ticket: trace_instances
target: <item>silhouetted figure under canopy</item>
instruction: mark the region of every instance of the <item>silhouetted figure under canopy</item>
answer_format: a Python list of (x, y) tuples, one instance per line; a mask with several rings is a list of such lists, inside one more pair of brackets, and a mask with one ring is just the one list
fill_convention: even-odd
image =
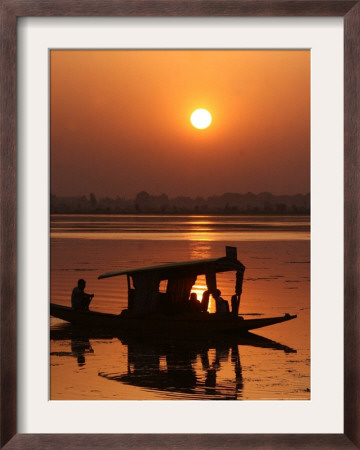
[(190, 294), (189, 305), (189, 311), (192, 312), (200, 312), (201, 310), (201, 305), (197, 298), (197, 294), (196, 293), (192, 293)]
[(210, 294), (209, 290), (205, 290), (203, 293), (201, 303), (201, 311), (203, 312), (207, 312), (208, 308)]
[(216, 313), (225, 314), (229, 312), (229, 306), (228, 301), (224, 300), (221, 296), (221, 291), (218, 289), (216, 289), (213, 295), (215, 299), (216, 307)]

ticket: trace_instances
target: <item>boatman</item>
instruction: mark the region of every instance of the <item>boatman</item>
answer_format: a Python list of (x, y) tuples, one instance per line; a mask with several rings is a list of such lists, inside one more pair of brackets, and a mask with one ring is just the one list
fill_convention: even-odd
[(76, 310), (89, 310), (89, 305), (94, 296), (94, 294), (89, 294), (85, 293), (84, 288), (85, 290), (86, 283), (84, 279), (79, 279), (78, 281), (78, 285), (73, 289), (71, 299), (72, 308)]

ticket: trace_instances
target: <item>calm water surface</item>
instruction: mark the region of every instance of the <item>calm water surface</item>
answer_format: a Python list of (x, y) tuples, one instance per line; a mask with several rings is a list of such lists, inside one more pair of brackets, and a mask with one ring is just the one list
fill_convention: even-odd
[[(194, 339), (165, 341), (132, 339), (120, 336), (81, 336), (72, 334), (65, 323), (54, 318), (50, 319), (51, 332), (50, 359), (51, 382), (50, 399), (170, 400), (241, 399), (247, 400), (284, 399), (310, 400), (310, 217), (245, 216), (93, 216), (53, 215), (51, 219), (51, 302), (69, 306), (71, 293), (79, 278), (86, 278), (87, 292), (96, 293), (91, 308), (96, 311), (119, 313), (127, 306), (127, 293), (126, 278), (96, 279), (103, 272), (164, 263), (223, 256), (227, 245), (237, 246), (238, 258), (246, 267), (240, 312), (245, 318), (257, 315), (261, 317), (282, 315), (286, 313), (297, 314), (298, 318), (292, 321), (258, 330), (256, 339), (218, 340), (198, 340), (194, 329)], [(225, 299), (230, 300), (234, 290), (235, 274), (227, 273), (218, 275), (218, 285)], [(205, 277), (198, 277), (194, 290), (200, 294), (205, 288)], [(210, 301), (210, 311), (214, 311), (214, 303)]]

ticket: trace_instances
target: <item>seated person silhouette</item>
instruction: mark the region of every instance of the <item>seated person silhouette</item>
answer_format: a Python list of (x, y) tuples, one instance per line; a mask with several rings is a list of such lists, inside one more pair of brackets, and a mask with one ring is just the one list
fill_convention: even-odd
[(218, 288), (213, 295), (215, 299), (216, 307), (216, 313), (223, 314), (229, 313), (229, 306), (228, 301), (224, 300), (221, 296), (221, 292)]
[(192, 312), (200, 312), (201, 310), (201, 305), (197, 298), (197, 294), (196, 293), (192, 293), (190, 294), (189, 305), (189, 311)]
[(210, 292), (207, 290), (206, 289), (203, 293), (201, 303), (201, 311), (203, 312), (207, 312), (208, 308)]
[(85, 293), (84, 288), (85, 290), (86, 283), (84, 279), (79, 279), (78, 281), (78, 285), (73, 289), (71, 299), (71, 304), (73, 309), (76, 310), (89, 310), (89, 305), (91, 301), (94, 296), (94, 294), (89, 294)]

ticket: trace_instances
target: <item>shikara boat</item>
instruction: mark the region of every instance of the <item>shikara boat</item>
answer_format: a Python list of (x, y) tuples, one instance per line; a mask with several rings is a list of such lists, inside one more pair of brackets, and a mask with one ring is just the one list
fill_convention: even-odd
[[(92, 329), (111, 329), (120, 332), (133, 332), (138, 335), (150, 334), (155, 335), (192, 334), (241, 333), (294, 319), (296, 315), (285, 314), (279, 317), (245, 319), (236, 313), (208, 313), (207, 311), (191, 310), (189, 298), (197, 277), (204, 274), (209, 294), (214, 294), (217, 290), (216, 274), (231, 271), (236, 272), (235, 294), (239, 304), (242, 291), (243, 278), (245, 267), (237, 258), (236, 247), (226, 247), (226, 257), (214, 258), (168, 264), (142, 268), (109, 272), (102, 274), (97, 278), (102, 279), (118, 276), (123, 276), (127, 278), (128, 292), (128, 308), (122, 311), (119, 315), (103, 313), (93, 311), (75, 310), (73, 308), (50, 303), (50, 314), (55, 317), (71, 323)], [(166, 292), (160, 292), (160, 283), (166, 280)]]

